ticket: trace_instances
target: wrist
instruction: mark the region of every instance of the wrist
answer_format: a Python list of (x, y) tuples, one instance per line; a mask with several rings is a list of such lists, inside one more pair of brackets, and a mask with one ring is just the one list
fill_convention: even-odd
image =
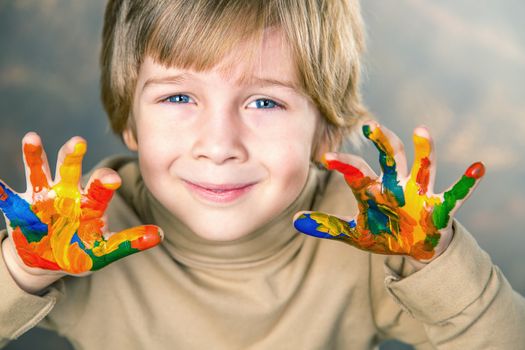
[(430, 259), (426, 260), (418, 260), (410, 256), (407, 256), (407, 261), (416, 271), (420, 270), (443, 254), (450, 244), (453, 238), (454, 234), (454, 225), (451, 224), (445, 229), (441, 231), (441, 239), (439, 243), (435, 248), (435, 252), (434, 256)]
[(2, 252), (5, 264), (11, 276), (18, 286), (25, 291), (32, 294), (37, 294), (44, 289), (65, 275), (62, 271), (48, 271), (40, 269), (36, 269), (26, 266), (17, 253), (11, 240), (7, 238), (1, 242), (2, 248)]

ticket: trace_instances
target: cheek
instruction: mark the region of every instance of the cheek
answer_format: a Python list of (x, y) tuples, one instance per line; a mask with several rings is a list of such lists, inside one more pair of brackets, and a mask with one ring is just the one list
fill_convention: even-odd
[(168, 171), (171, 165), (181, 154), (181, 140), (177, 136), (167, 132), (168, 128), (156, 128), (151, 125), (142, 129), (138, 128), (138, 156), (142, 172), (145, 177), (160, 176)]
[(278, 138), (274, 138), (267, 146), (264, 150), (265, 154), (264, 156), (268, 165), (271, 169), (274, 179), (279, 179), (283, 186), (302, 187), (303, 183), (307, 176), (309, 170), (311, 151), (311, 147), (313, 136), (313, 130), (305, 130), (305, 128), (298, 127), (285, 132), (279, 132)]
[(315, 128), (315, 121), (313, 117), (308, 115), (303, 118), (297, 118), (297, 121), (292, 122), (277, 129), (271, 141), (271, 148), (282, 157), (284, 162), (309, 162)]

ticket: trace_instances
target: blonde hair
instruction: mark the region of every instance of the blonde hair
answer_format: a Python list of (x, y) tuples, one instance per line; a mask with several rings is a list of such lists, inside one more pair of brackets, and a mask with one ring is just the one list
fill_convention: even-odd
[(277, 27), (282, 30), (289, 45), (296, 64), (300, 88), (317, 107), (322, 117), (317, 129), (312, 152), (314, 157), (320, 154), (322, 144), (332, 150), (339, 147), (344, 138), (367, 113), (362, 103), (359, 88), (361, 64), (360, 59), (364, 49), (363, 27), (358, 0), (191, 0), (109, 0), (106, 9), (103, 33), (103, 45), (100, 59), (101, 71), (101, 93), (103, 104), (114, 132), (120, 135), (130, 124), (131, 107), (139, 68), (147, 54), (157, 62), (164, 65), (200, 71), (211, 69), (237, 45), (247, 39), (257, 43), (261, 40), (264, 30), (270, 27)]

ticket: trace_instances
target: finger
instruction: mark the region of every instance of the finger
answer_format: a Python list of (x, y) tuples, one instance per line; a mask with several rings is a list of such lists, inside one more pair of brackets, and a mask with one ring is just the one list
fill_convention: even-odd
[(104, 224), (103, 216), (108, 205), (116, 189), (120, 186), (121, 182), (119, 175), (114, 170), (107, 168), (102, 168), (94, 171), (86, 187), (87, 189), (81, 204), (81, 210), (80, 225), (77, 232), (79, 237), (87, 247), (92, 247), (96, 241), (102, 237)]
[(379, 160), (382, 171), (382, 183), (384, 188), (391, 192), (400, 206), (404, 205), (405, 201), (402, 187), (399, 183), (399, 179), (406, 176), (406, 159), (403, 144), (398, 137), (387, 129), (374, 122), (368, 122), (363, 125), (363, 132), (366, 137), (373, 142), (379, 152)]
[(35, 132), (30, 132), (25, 135), (22, 141), (23, 149), (23, 156), (26, 174), (27, 192), (31, 192), (31, 196), (44, 190), (49, 188), (49, 184), (51, 178), (49, 166), (46, 155), (44, 151), (40, 137)]
[(90, 218), (101, 218), (103, 215), (113, 195), (114, 191), (120, 187), (121, 183), (121, 179), (117, 172), (109, 168), (99, 168), (94, 171), (89, 180), (86, 186), (85, 198), (82, 202), (81, 208), (83, 209), (82, 217), (87, 219)]
[(424, 127), (419, 127), (414, 130), (413, 138), (415, 153), (415, 157), (408, 184), (415, 187), (415, 192), (420, 195), (423, 195), (433, 191), (433, 188), (435, 176), (435, 163), (432, 140), (429, 131)]
[(87, 148), (86, 141), (82, 138), (77, 136), (70, 139), (60, 150), (58, 154), (57, 166), (54, 189), (59, 197), (73, 199), (79, 199), (80, 195), (79, 187), (79, 183), (82, 171), (82, 160)]
[(158, 226), (150, 225), (145, 225), (128, 229), (114, 234), (104, 241), (102, 241), (93, 249), (86, 250), (86, 253), (90, 255), (93, 263), (91, 271), (97, 270), (117, 260), (127, 256), (153, 247), (159, 244), (163, 238), (163, 232)]
[(385, 174), (385, 169), (391, 169), (395, 170), (399, 178), (406, 177), (407, 173), (406, 159), (404, 145), (400, 138), (388, 128), (373, 121), (363, 123), (363, 132), (366, 138), (372, 141), (380, 153), (380, 156), (384, 156), (380, 160), (380, 164), (383, 171)]
[(347, 241), (353, 241), (352, 237), (354, 236), (354, 229), (357, 225), (353, 219), (342, 218), (320, 212), (303, 211), (298, 213), (294, 216), (293, 223), (296, 230), (305, 234), (319, 238), (323, 238)]
[(343, 174), (346, 182), (355, 191), (357, 191), (368, 185), (371, 182), (378, 178), (375, 173), (366, 162), (365, 160), (360, 157), (354, 155), (343, 153), (326, 153), (323, 158), (326, 168), (330, 170), (335, 170)]
[(298, 231), (314, 237), (341, 241), (363, 250), (381, 254), (403, 254), (398, 251), (392, 249), (396, 244), (394, 235), (388, 234), (374, 234), (370, 229), (362, 227), (358, 227), (355, 220), (344, 217), (340, 217), (318, 212), (303, 211), (296, 214), (294, 218), (294, 226)]
[(476, 187), (483, 176), (485, 172), (485, 168), (482, 162), (476, 162), (469, 167), (461, 178), (448, 190), (443, 193), (443, 202), (436, 205), (432, 216), (433, 222), (437, 229), (442, 229), (448, 227), (451, 218), (464, 201), (467, 199)]
[(79, 226), (81, 213), (80, 206), (80, 202), (81, 196), (79, 183), (81, 174), (81, 165), (82, 159), (86, 151), (86, 143), (81, 137), (75, 137), (71, 139), (60, 149), (57, 163), (56, 184), (52, 187), (56, 194), (54, 202), (54, 208), (57, 214), (57, 219), (53, 221), (49, 231), (50, 239), (50, 243), (55, 260), (62, 270), (71, 273), (77, 273), (90, 268), (91, 261), (81, 248), (71, 242), (74, 237)]

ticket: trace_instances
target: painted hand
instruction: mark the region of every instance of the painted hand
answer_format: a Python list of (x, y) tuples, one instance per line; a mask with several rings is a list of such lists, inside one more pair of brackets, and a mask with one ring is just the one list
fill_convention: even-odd
[(48, 163), (39, 137), (34, 133), (28, 133), (22, 141), (27, 183), (27, 192), (18, 195), (0, 180), (0, 208), (5, 216), (9, 235), (19, 256), (27, 267), (44, 269), (30, 269), (33, 273), (40, 271), (53, 270), (75, 275), (97, 270), (120, 258), (156, 246), (162, 240), (162, 232), (158, 227), (149, 225), (135, 227), (109, 235), (104, 232), (105, 225), (103, 215), (114, 192), (120, 185), (120, 178), (112, 169), (100, 169), (95, 172), (89, 181), (85, 191), (80, 188), (81, 168), (82, 159), (86, 151), (86, 142), (79, 137), (73, 138), (64, 145), (58, 155), (56, 178), (54, 182), (50, 182), (50, 173)]
[(326, 153), (325, 158), (325, 166), (331, 170), (336, 170), (342, 173), (358, 202), (358, 213), (356, 218), (338, 217), (319, 212), (299, 212), (294, 219), (294, 225), (298, 231), (317, 237), (340, 240), (361, 249), (375, 253), (410, 256), (420, 261), (427, 262), (440, 255), (447, 247), (452, 237), (452, 219), (454, 214), (464, 201), (472, 192), (484, 174), (484, 165), (479, 162), (472, 164), (461, 178), (448, 190), (440, 194), (433, 194), (435, 165), (431, 139), (427, 129), (421, 127), (414, 130), (415, 160), (410, 174), (407, 174), (405, 155), (402, 142), (392, 132), (372, 121), (363, 125), (364, 136), (373, 142), (379, 152), (379, 160), (383, 175), (378, 177), (362, 158), (348, 154)]

